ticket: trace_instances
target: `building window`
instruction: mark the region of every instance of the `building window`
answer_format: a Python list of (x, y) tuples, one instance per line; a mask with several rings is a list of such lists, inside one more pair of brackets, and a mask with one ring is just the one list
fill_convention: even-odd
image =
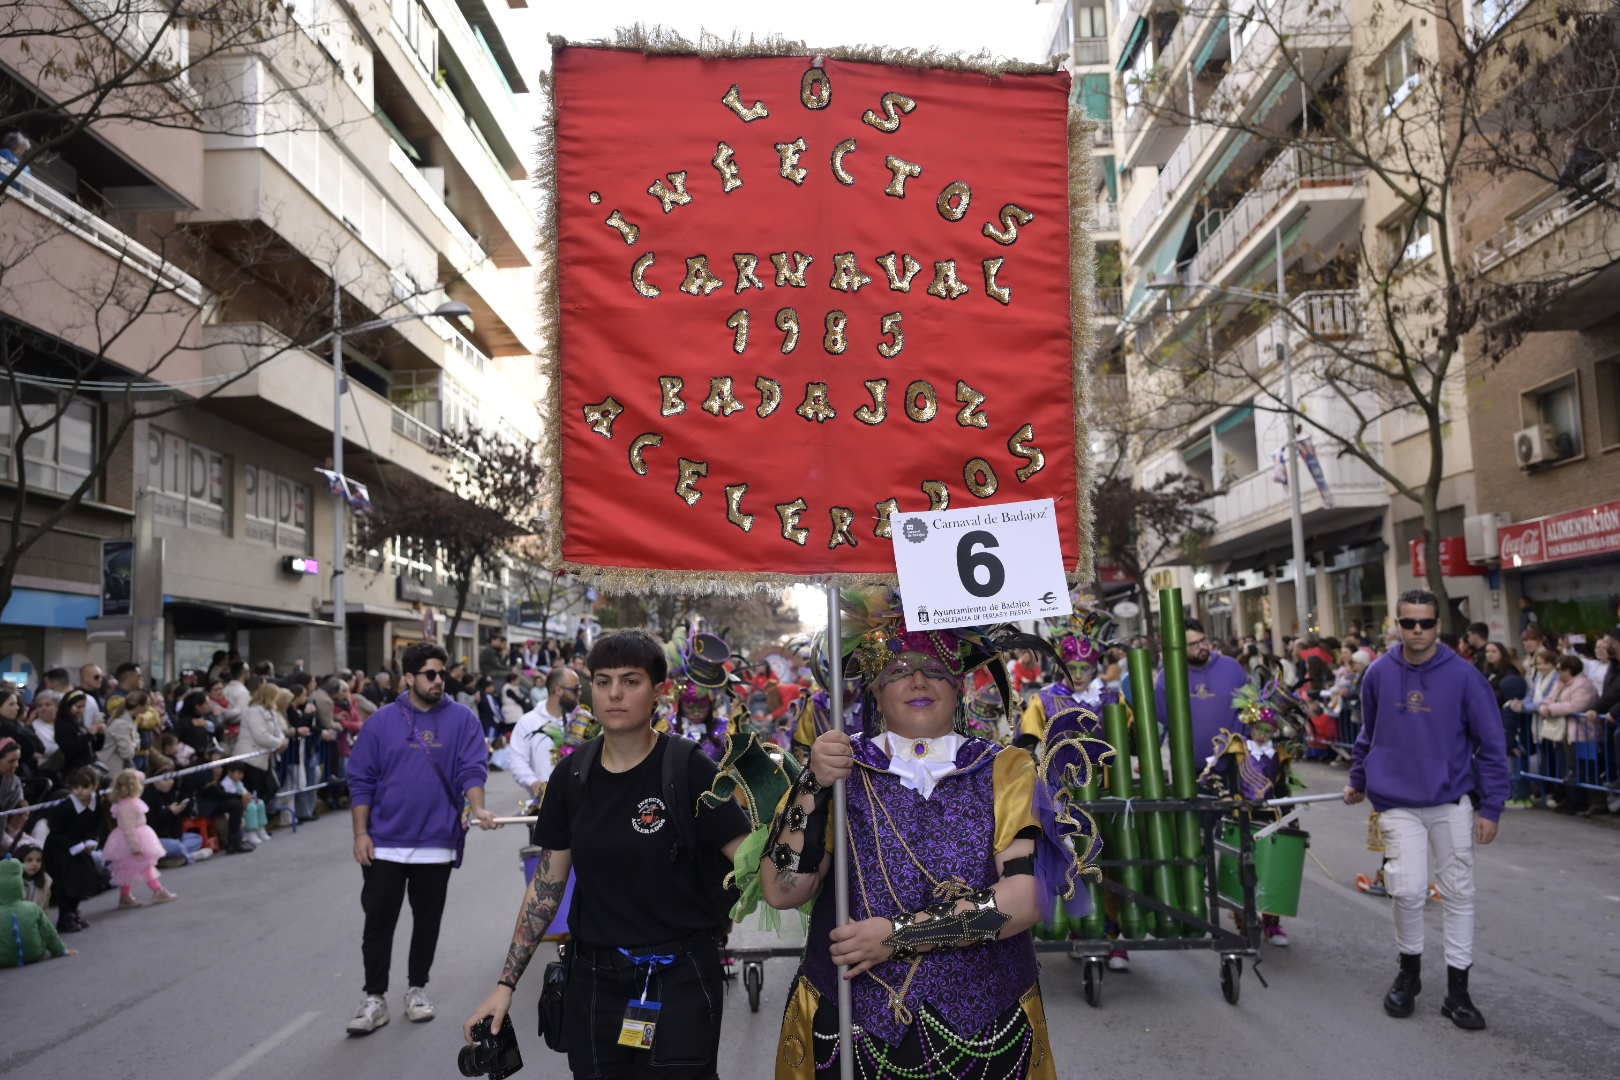
[(1406, 99), (1419, 83), (1420, 62), (1416, 50), (1414, 33), (1409, 25), (1397, 37), (1384, 52), (1382, 58), (1383, 79), (1387, 100), (1383, 115), (1388, 116)]
[(1596, 363), (1594, 370), (1594, 378), (1601, 448), (1605, 450), (1620, 449), (1620, 356)]
[(1422, 224), (1414, 226), (1407, 221), (1382, 227), (1384, 251), (1391, 264), (1392, 271), (1405, 271), (1433, 255), (1436, 249), (1434, 233), (1434, 221), (1426, 218)]
[[(12, 401), (12, 385), (0, 384), (0, 458), (6, 479), (16, 483), (19, 471), (16, 467), (16, 442), (25, 424), (39, 424), (44, 429), (28, 438), (23, 448), (23, 473), (27, 487), (70, 495), (94, 469), (98, 448), (98, 411), (94, 402), (66, 399), (52, 392), (32, 387), (18, 387), (20, 400)], [(96, 495), (93, 487), (88, 496)]]
[(309, 549), (308, 520), (311, 492), (309, 485), (293, 481), (270, 470), (247, 464), (244, 469), (245, 524), (244, 533), (247, 539), (299, 554), (307, 553)]
[(1108, 32), (1106, 10), (1103, 6), (1084, 5), (1075, 8), (1075, 35), (1078, 40), (1107, 38)]
[(1578, 376), (1572, 373), (1521, 394), (1521, 419), (1526, 428), (1535, 427), (1550, 428), (1550, 438), (1541, 455), (1546, 463), (1575, 459), (1584, 455)]
[(404, 39), (430, 76), (436, 79), (438, 70), (437, 54), (439, 37), (437, 27), (419, 0), (391, 0), (392, 16)]
[(226, 456), (220, 452), (154, 427), (149, 429), (146, 489), (153, 497), (153, 516), (158, 523), (221, 535), (228, 535)]
[(1521, 10), (1526, 6), (1527, 0), (1469, 0), (1468, 7), (1469, 27), (1476, 41), (1483, 41), (1495, 35)]

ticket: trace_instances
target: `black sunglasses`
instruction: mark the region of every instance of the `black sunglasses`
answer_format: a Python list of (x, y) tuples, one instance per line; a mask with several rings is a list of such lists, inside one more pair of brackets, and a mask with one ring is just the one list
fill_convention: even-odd
[(445, 678), (446, 672), (441, 669), (424, 669), (420, 671), (407, 673), (408, 674), (424, 677), (430, 681), (433, 681)]
[(1401, 618), (1397, 620), (1399, 627), (1405, 630), (1421, 629), (1426, 630), (1434, 628), (1438, 622), (1437, 618)]

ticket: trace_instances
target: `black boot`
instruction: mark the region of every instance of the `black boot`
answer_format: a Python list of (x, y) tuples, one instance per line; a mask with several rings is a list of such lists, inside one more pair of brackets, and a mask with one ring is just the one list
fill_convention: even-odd
[(1415, 1008), (1415, 998), (1421, 990), (1421, 954), (1403, 954), (1399, 956), (1400, 969), (1392, 986), (1383, 1001), (1384, 1010), (1391, 1017), (1404, 1018), (1412, 1015)]
[(1487, 1022), (1471, 1001), (1468, 990), (1468, 980), (1469, 968), (1459, 968), (1448, 966), (1448, 991), (1441, 1010), (1442, 1015), (1452, 1020), (1455, 1025), (1466, 1030), (1483, 1030)]

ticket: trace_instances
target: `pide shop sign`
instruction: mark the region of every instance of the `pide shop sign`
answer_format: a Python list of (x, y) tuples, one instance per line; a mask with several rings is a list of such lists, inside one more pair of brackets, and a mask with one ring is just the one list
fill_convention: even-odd
[(1581, 510), (1552, 515), (1530, 521), (1503, 526), (1498, 531), (1499, 554), (1504, 566), (1516, 567), (1616, 553), (1620, 553), (1620, 502), (1611, 502)]
[(562, 45), (554, 50), (549, 274), (542, 313), (555, 328), (544, 363), (551, 381), (545, 491), (554, 564), (659, 586), (674, 572), (691, 588), (719, 579), (894, 579), (892, 524), (903, 515), (1051, 498), (1065, 568), (1090, 571), (1079, 448), (1085, 446), (1077, 364), (1086, 340), (1089, 250), (1079, 224), (1088, 194), (1085, 133), (1070, 123), (1067, 74), (971, 70), (874, 62), (843, 55), (687, 55)]

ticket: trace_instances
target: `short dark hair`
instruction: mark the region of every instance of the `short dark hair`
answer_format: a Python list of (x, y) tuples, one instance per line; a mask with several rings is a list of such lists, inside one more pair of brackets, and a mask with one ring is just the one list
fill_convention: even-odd
[(1580, 657), (1572, 654), (1564, 654), (1558, 659), (1557, 669), (1568, 673), (1572, 676), (1581, 675), (1584, 671), (1584, 665)]
[(1186, 618), (1184, 621), (1184, 629), (1190, 631), (1195, 631), (1201, 633), (1206, 633), (1201, 621), (1195, 618)]
[(43, 680), (47, 682), (52, 682), (71, 683), (71, 678), (66, 668), (62, 667), (55, 667), (44, 672), (43, 676)]
[(70, 773), (66, 778), (66, 786), (70, 789), (84, 787), (97, 787), (100, 779), (99, 772), (88, 766), (81, 766)]
[(118, 665), (114, 672), (114, 679), (120, 679), (128, 673), (140, 673), (140, 665), (136, 663), (127, 661)]
[(406, 648), (401, 657), (401, 667), (404, 673), (409, 674), (419, 673), (428, 661), (436, 659), (448, 666), (449, 661), (448, 654), (442, 646), (432, 642), (420, 642)]
[(1404, 591), (1399, 594), (1396, 605), (1398, 611), (1400, 605), (1428, 606), (1434, 609), (1437, 615), (1439, 614), (1439, 606), (1438, 599), (1434, 593), (1426, 589), (1420, 588), (1412, 588)]
[(664, 683), (668, 674), (668, 663), (663, 649), (652, 636), (641, 630), (624, 630), (601, 636), (591, 648), (586, 659), (586, 665), (593, 674), (599, 670), (622, 668), (637, 668), (645, 671), (654, 683)]
[(242, 660), (238, 659), (229, 662), (227, 666), (226, 672), (230, 680), (241, 680), (246, 670), (246, 665)]
[(1466, 634), (1476, 635), (1489, 641), (1490, 633), (1490, 629), (1487, 624), (1480, 622), (1475, 622), (1469, 624), (1466, 630)]

